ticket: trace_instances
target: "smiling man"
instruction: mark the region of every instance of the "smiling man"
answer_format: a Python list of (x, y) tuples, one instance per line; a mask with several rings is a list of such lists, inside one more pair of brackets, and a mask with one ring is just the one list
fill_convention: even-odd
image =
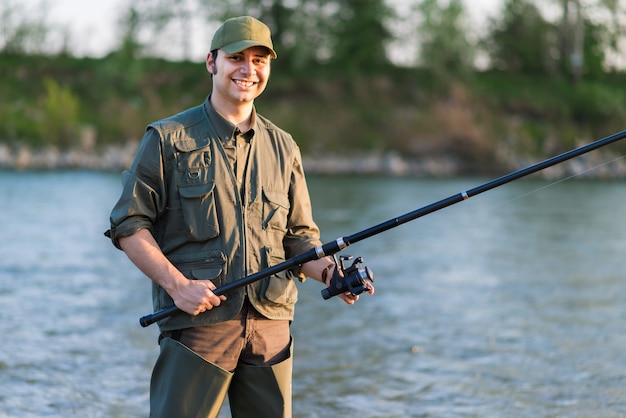
[[(175, 305), (181, 312), (160, 321), (160, 354), (152, 374), (150, 399), (151, 417), (217, 417), (227, 392), (233, 417), (291, 417), (292, 345), (290, 327), (297, 298), (296, 279), (304, 280), (307, 275), (328, 285), (336, 265), (326, 257), (303, 264), (299, 269), (280, 273), (218, 297), (212, 290), (321, 245), (318, 228), (312, 219), (311, 206), (299, 149), (291, 136), (255, 111), (254, 101), (266, 88), (270, 74), (271, 60), (277, 57), (268, 27), (250, 16), (228, 19), (215, 33), (205, 66), (212, 78), (212, 92), (203, 104), (149, 125), (138, 149), (133, 165), (123, 176), (123, 192), (111, 213), (109, 237), (152, 281), (153, 304), (156, 311)], [(348, 293), (339, 296), (349, 305), (359, 298)]]

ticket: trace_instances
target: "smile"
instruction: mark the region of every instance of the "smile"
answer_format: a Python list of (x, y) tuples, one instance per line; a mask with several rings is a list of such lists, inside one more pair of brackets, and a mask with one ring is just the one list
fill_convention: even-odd
[(255, 83), (250, 81), (234, 80), (234, 82), (238, 85), (242, 87), (248, 88), (253, 86)]

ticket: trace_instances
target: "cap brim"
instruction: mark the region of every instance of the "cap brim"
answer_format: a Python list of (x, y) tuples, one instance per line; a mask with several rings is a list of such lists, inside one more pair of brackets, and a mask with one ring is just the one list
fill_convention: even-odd
[(263, 47), (267, 48), (272, 58), (276, 59), (277, 55), (275, 51), (270, 47), (266, 45), (253, 41), (249, 41), (238, 41), (222, 47), (221, 49), (225, 52), (229, 54), (233, 54), (238, 53), (248, 48), (253, 47)]

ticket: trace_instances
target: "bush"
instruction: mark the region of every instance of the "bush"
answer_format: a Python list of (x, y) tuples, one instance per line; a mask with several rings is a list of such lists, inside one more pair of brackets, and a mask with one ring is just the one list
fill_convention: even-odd
[(80, 126), (78, 113), (80, 100), (69, 89), (61, 86), (54, 80), (50, 78), (46, 78), (44, 82), (46, 94), (42, 101), (42, 111), (41, 120), (39, 126), (39, 136), (43, 142), (63, 148), (68, 147), (77, 143)]

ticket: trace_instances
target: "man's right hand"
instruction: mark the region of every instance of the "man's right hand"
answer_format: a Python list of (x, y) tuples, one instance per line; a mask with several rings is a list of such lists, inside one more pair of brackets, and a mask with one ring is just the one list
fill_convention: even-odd
[(151, 233), (146, 229), (141, 229), (129, 236), (119, 238), (119, 244), (132, 262), (147, 276), (164, 289), (172, 298), (179, 309), (191, 315), (197, 315), (219, 305), (227, 298), (223, 295), (219, 297), (212, 292), (216, 287), (210, 280), (189, 280), (165, 257)]
[(176, 306), (181, 310), (191, 315), (195, 316), (203, 312), (210, 310), (214, 307), (218, 306), (227, 299), (224, 295), (218, 296), (213, 293), (216, 287), (210, 280), (190, 280), (186, 279), (186, 282), (180, 282), (170, 294), (172, 297)]

